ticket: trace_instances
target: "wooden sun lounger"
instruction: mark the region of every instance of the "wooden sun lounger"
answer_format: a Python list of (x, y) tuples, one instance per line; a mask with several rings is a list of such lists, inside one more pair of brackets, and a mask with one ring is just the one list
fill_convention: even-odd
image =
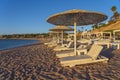
[(68, 45), (62, 46), (58, 46), (54, 48), (54, 51), (58, 51), (65, 50), (73, 50), (73, 42), (69, 42)]
[(51, 42), (44, 43), (44, 45), (54, 44), (57, 43), (55, 40), (53, 41), (49, 41)]
[(108, 58), (104, 57), (98, 57), (98, 56), (101, 51), (103, 47), (101, 46), (96, 45), (94, 44), (91, 48), (89, 52), (88, 53), (84, 55), (80, 55), (74, 56), (64, 57), (60, 59), (62, 66), (70, 66), (71, 67), (76, 65), (85, 64), (91, 63), (102, 62), (107, 62), (108, 60)]
[(109, 47), (110, 49), (110, 42), (108, 41), (98, 41), (94, 42), (94, 44), (101, 45), (106, 45), (108, 49)]
[(57, 52), (56, 56), (59, 58), (67, 57), (71, 56), (75, 56), (75, 55), (73, 51), (74, 50), (64, 50), (66, 51), (61, 51)]
[[(75, 56), (73, 49), (74, 48), (70, 48), (66, 49), (64, 48), (62, 49), (60, 48), (61, 51), (57, 52), (56, 56), (59, 58), (71, 56)], [(80, 52), (84, 52), (86, 54), (87, 53), (87, 49), (85, 49), (86, 45), (80, 45), (77, 49), (77, 54), (78, 52), (77, 56), (78, 54), (79, 56)], [(62, 50), (63, 50), (63, 51), (62, 52)]]

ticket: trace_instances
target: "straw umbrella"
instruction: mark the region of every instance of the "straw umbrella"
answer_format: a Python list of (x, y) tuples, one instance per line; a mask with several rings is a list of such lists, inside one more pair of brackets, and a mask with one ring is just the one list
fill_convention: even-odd
[(55, 27), (48, 30), (53, 31), (61, 31), (62, 35), (62, 45), (63, 43), (63, 35), (64, 31), (71, 31), (75, 30), (71, 28), (66, 26), (55, 26)]
[(73, 26), (74, 26), (74, 52), (76, 55), (76, 26), (81, 26), (85, 25), (94, 24), (98, 23), (108, 18), (107, 17), (106, 15), (101, 13), (88, 11), (84, 10), (67, 10), (69, 11), (62, 12), (58, 14), (55, 14), (49, 17), (48, 16), (47, 22), (57, 25)]

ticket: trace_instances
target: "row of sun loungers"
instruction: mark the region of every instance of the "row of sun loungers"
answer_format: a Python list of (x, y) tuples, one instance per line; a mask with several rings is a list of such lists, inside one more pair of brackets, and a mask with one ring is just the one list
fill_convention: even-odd
[[(71, 67), (77, 65), (86, 64), (100, 62), (107, 62), (108, 60), (109, 59), (103, 56), (99, 55), (102, 50), (103, 50), (103, 46), (100, 46), (104, 44), (106, 45), (110, 43), (107, 43), (103, 41), (103, 42), (101, 41), (97, 41), (93, 44), (92, 45), (92, 46), (88, 52), (88, 49), (85, 48), (89, 45), (85, 44), (87, 45), (79, 45), (77, 48), (77, 54), (78, 55), (74, 54), (73, 49), (74, 45), (73, 41), (71, 41), (67, 44), (64, 44), (60, 46), (60, 45), (55, 47), (54, 50), (55, 51), (57, 51), (56, 57), (57, 55), (58, 59), (59, 57), (62, 65), (63, 66), (69, 66)], [(100, 42), (102, 43), (100, 44), (99, 42)], [(99, 44), (97, 44), (98, 42)]]

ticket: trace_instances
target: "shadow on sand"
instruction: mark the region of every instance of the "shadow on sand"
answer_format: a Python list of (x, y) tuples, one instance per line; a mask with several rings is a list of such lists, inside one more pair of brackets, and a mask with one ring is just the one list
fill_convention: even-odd
[(114, 56), (113, 53), (114, 49), (110, 48), (106, 48), (108, 49), (105, 49), (99, 54), (106, 57), (110, 59)]

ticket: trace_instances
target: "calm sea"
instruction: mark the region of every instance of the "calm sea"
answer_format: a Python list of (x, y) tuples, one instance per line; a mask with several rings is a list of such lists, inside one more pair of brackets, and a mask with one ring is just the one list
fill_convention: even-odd
[(0, 39), (0, 50), (8, 49), (17, 47), (26, 45), (31, 44), (38, 41), (39, 40), (25, 40), (11, 39)]

